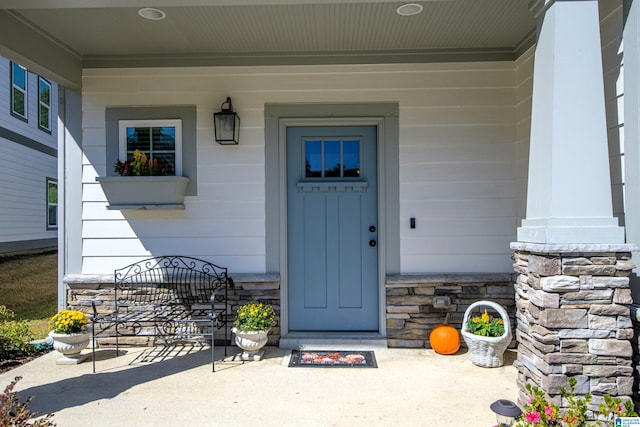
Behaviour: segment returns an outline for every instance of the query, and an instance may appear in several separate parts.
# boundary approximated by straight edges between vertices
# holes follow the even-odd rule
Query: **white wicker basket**
[[[501,305],[491,301],[479,301],[470,305],[465,312],[461,330],[461,334],[467,345],[472,363],[478,366],[485,367],[499,367],[503,365],[503,354],[510,343],[512,338],[510,320],[506,311]],[[469,332],[468,323],[471,313],[478,307],[488,307],[496,311],[504,321],[505,333],[499,337],[491,337],[479,336]]]

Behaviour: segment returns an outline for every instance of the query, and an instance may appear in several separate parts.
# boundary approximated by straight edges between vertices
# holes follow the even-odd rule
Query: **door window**
[[[333,138],[329,139],[306,139],[304,142],[305,178],[360,178],[361,160],[361,141],[356,138]]]

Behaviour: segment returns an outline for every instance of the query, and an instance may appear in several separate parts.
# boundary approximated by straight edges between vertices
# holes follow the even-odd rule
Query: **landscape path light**
[[[515,419],[520,416],[522,412],[518,406],[513,402],[509,400],[505,399],[499,399],[490,405],[491,410],[496,414],[496,419],[499,427],[507,427],[515,425]]]

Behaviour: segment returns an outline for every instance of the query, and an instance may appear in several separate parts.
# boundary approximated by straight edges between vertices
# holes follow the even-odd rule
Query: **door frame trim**
[[[280,289],[281,304],[280,311],[280,335],[285,338],[289,333],[288,325],[287,232],[286,143],[286,128],[292,126],[377,126],[378,233],[379,334],[386,337],[386,303],[385,280],[387,275],[400,273],[399,187],[399,140],[398,103],[351,104],[265,104],[265,140],[266,216],[265,220],[266,234],[266,254],[265,259],[267,272],[279,272],[281,278]]]

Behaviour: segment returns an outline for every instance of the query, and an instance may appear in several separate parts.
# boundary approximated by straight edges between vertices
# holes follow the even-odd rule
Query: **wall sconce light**
[[[226,100],[221,106],[221,111],[214,114],[214,120],[215,138],[218,143],[222,145],[237,145],[239,142],[239,137],[240,119],[237,113],[233,112],[231,99],[228,96]],[[227,108],[225,108],[225,104],[227,104]]]
[[[498,426],[502,427],[513,426],[515,423],[515,419],[520,416],[522,412],[518,406],[513,402],[509,400],[503,399],[499,399],[491,404],[490,407],[491,409],[496,415]]]

